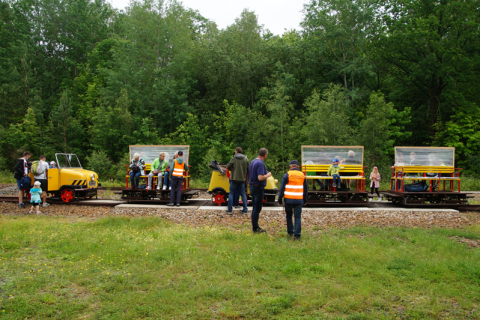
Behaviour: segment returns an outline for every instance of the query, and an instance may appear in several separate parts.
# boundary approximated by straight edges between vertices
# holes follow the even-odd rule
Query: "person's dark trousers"
[[[257,231],[259,228],[258,222],[259,220],[259,215],[262,209],[264,196],[264,187],[262,186],[258,186],[250,185],[250,189],[252,200],[252,211],[251,218],[253,231]]]
[[[139,183],[139,181],[141,173],[140,171],[135,173],[134,171],[130,171],[130,175],[131,183],[132,187],[138,187]]]
[[[247,201],[245,191],[245,182],[241,181],[230,181],[230,191],[228,201],[228,211],[232,211],[232,206],[234,205],[238,205],[238,200],[239,196],[241,196],[243,203],[243,211],[247,211]]]
[[[289,235],[293,234],[295,237],[300,238],[301,236],[301,222],[302,204],[293,204],[285,203],[286,218],[287,224],[287,231]],[[294,215],[295,223],[295,225],[293,225],[292,220],[292,215]]]
[[[171,182],[171,188],[170,199],[170,203],[174,203],[175,197],[176,199],[176,203],[179,204],[180,204],[181,196],[181,189],[183,182],[183,178],[179,179],[172,179]],[[175,196],[176,194],[176,198]]]
[[[163,186],[166,186],[167,190],[169,186],[170,186],[169,173],[169,172],[166,172],[164,173]]]
[[[380,195],[378,190],[379,189],[372,186],[371,189],[371,194],[373,195],[375,191],[377,194],[379,198],[380,196]]]

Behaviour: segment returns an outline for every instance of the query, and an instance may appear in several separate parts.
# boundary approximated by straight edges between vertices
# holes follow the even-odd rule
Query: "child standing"
[[[344,169],[344,167],[340,167],[338,166],[339,162],[338,158],[334,158],[336,159],[333,159],[332,164],[329,168],[327,174],[328,176],[332,176],[333,178],[333,182],[332,186],[335,187],[338,185],[338,187],[341,187],[341,179],[339,174],[339,170],[342,169]]]
[[[40,189],[41,182],[39,181],[35,181],[34,186],[34,187],[30,189],[31,200],[32,206],[29,212],[29,213],[33,214],[34,212],[34,208],[36,208],[36,213],[38,214],[42,213],[39,210],[40,204],[42,203],[41,196],[43,192],[41,188]]]
[[[371,194],[373,195],[375,191],[378,196],[378,201],[382,201],[382,197],[380,195],[378,191],[379,186],[380,188],[380,184],[379,182],[381,178],[381,177],[376,166],[374,166],[372,171],[370,175],[371,185],[370,184],[371,190]]]

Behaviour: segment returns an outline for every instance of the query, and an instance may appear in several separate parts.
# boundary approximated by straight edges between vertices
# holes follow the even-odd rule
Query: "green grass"
[[[3,184],[12,183],[16,183],[16,179],[14,177],[14,173],[9,171],[0,171],[0,183]]]
[[[356,228],[348,230],[331,230],[318,235],[305,234],[301,242],[294,242],[283,236],[274,237],[207,227],[195,229],[175,225],[158,218],[137,218],[115,217],[92,221],[74,219],[38,217],[1,217],[0,222],[0,314],[2,319],[47,318],[137,319],[141,318],[194,319],[230,318],[267,319],[362,319],[379,318],[444,319],[480,318],[480,249],[472,249],[450,237],[480,238],[480,226],[472,226],[465,230],[446,229]]]

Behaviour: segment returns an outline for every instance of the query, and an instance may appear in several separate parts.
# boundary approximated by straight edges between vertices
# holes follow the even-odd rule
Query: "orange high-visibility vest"
[[[176,158],[174,161],[174,169],[172,173],[173,176],[178,177],[183,177],[184,169],[184,163],[180,164],[178,162]]]
[[[302,200],[303,198],[304,185],[305,175],[301,172],[297,170],[291,170],[286,173],[289,175],[289,181],[287,185],[285,187],[284,198],[289,199],[295,199]]]

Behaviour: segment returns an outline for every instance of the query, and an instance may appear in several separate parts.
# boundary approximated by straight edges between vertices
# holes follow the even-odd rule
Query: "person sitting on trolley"
[[[147,190],[151,190],[152,189],[152,185],[153,175],[157,175],[158,178],[157,183],[157,190],[160,190],[160,188],[162,181],[162,176],[168,163],[165,159],[165,152],[164,154],[163,152],[159,154],[159,158],[155,159],[152,164],[151,166],[151,170],[148,176],[148,183]],[[163,172],[162,170],[163,167]]]
[[[140,176],[144,176],[145,174],[144,170],[145,168],[145,164],[144,160],[140,158],[140,154],[135,152],[134,156],[134,160],[133,158],[129,167],[130,169],[131,188],[133,189],[137,189],[138,188]]]
[[[344,169],[344,167],[342,167],[338,166],[339,162],[338,158],[334,158],[331,165],[328,170],[327,175],[333,177],[333,182],[332,186],[335,187],[338,185],[338,187],[341,187],[341,179],[339,174],[339,170],[342,169]]]

